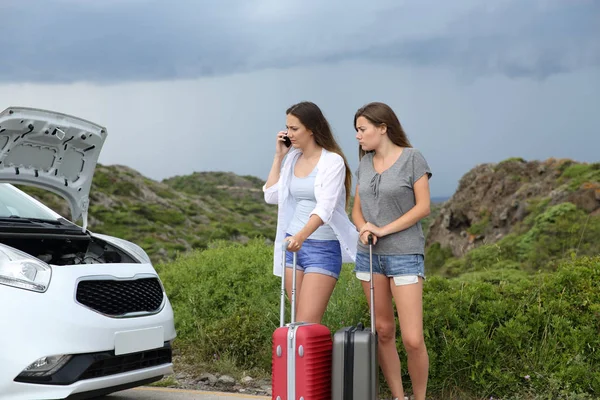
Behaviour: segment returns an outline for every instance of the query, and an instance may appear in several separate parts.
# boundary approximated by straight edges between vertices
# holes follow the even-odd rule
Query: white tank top
[[[287,229],[287,232],[294,235],[305,226],[309,219],[309,214],[313,211],[316,206],[316,199],[314,191],[315,178],[317,174],[316,166],[311,173],[306,177],[300,178],[296,177],[293,172],[295,168],[295,160],[292,167],[292,178],[290,186],[290,192],[296,203],[294,214]],[[326,240],[338,240],[333,230],[329,225],[325,224],[320,226],[314,233],[309,236],[309,239]]]

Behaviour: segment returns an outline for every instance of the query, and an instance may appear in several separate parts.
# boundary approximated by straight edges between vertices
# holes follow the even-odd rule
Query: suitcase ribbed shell
[[[317,324],[297,324],[295,346],[294,354],[288,354],[288,326],[279,328],[274,332],[273,339],[272,397],[273,400],[294,400],[302,398],[306,400],[331,400],[331,394],[332,337],[329,329],[323,325]],[[296,375],[290,379],[295,379],[295,399],[287,399],[288,363],[288,356],[294,356]]]

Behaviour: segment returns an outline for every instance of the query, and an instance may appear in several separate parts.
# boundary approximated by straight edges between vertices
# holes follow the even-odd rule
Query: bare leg
[[[306,273],[302,279],[302,287],[298,289],[297,306],[297,321],[304,322],[320,323],[325,312],[331,295],[334,289],[337,280],[333,277],[327,275],[316,273]]]
[[[386,380],[394,398],[397,397],[402,400],[404,395],[402,384],[400,359],[396,348],[395,327],[396,327],[392,301],[392,294],[390,290],[390,278],[380,274],[373,274],[374,284],[376,328],[378,336],[378,353],[379,363]],[[362,285],[370,308],[370,283],[362,281]]]
[[[408,369],[412,384],[415,400],[425,400],[428,377],[429,363],[428,355],[424,339],[423,328],[422,292],[423,286],[423,281],[420,277],[418,283],[399,286],[396,286],[391,279],[390,285],[397,308],[400,328],[403,344],[407,353],[407,361]]]

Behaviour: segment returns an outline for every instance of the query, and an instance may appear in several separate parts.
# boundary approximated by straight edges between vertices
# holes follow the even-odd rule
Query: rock
[[[432,219],[426,239],[426,248],[435,243],[451,250],[454,257],[461,257],[466,251],[484,244],[493,244],[511,232],[514,226],[526,218],[540,200],[549,199],[548,207],[568,201],[590,213],[600,213],[600,182],[586,182],[573,189],[573,180],[562,175],[566,166],[579,164],[571,160],[524,161],[517,159],[510,159],[497,164],[481,164],[470,170],[461,178],[457,189],[451,198],[444,204],[436,218]],[[473,223],[481,218],[482,210],[487,212],[490,224],[483,239],[466,232]]]
[[[521,203],[516,211],[513,219],[515,221],[522,221],[526,217],[528,213],[526,203]]]
[[[215,384],[218,380],[218,379],[215,375],[208,373],[203,373],[198,380],[200,382],[207,382],[211,384]]]
[[[272,387],[269,385],[264,385],[260,387],[262,388],[261,389],[266,392],[268,396],[271,396],[272,394]]]
[[[250,238],[244,235],[238,235],[233,239],[243,244],[247,244],[250,240]]]
[[[229,385],[234,385],[236,382],[234,378],[230,376],[226,375],[223,375],[218,378],[218,382],[221,383]]]
[[[241,379],[241,381],[244,385],[245,384],[252,382],[254,379],[249,376],[246,376]]]
[[[450,224],[451,216],[449,212],[446,212],[445,208],[444,210],[443,208],[440,214],[442,217],[442,226],[447,229],[451,228],[450,227]],[[432,225],[433,223],[435,221],[432,221]]]
[[[573,203],[578,207],[583,209],[588,212],[592,212],[599,208],[600,206],[597,193],[594,189],[583,189],[568,196],[566,200]]]

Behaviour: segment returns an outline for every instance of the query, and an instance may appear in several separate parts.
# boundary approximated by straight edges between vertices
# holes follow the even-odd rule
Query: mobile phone
[[[287,135],[283,137],[285,146],[288,147],[292,146],[291,145],[291,141]]]

